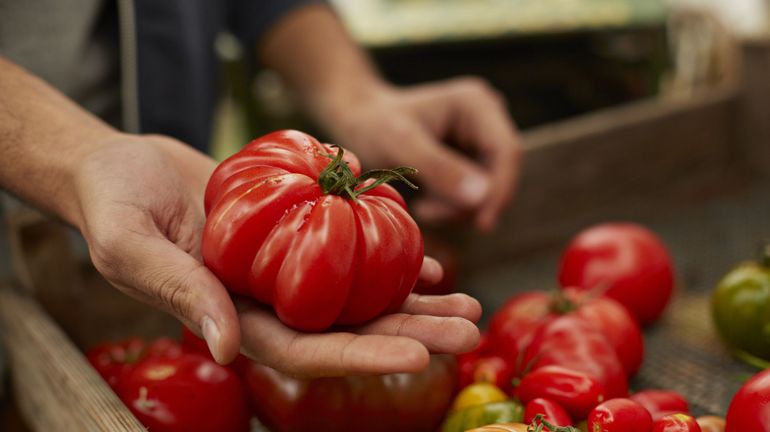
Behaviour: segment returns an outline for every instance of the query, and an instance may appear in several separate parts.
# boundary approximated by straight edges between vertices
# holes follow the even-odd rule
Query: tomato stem
[[[735,350],[734,355],[739,359],[745,363],[751,366],[755,367],[759,369],[770,369],[770,362],[760,358],[741,350]]]
[[[557,290],[552,296],[551,307],[550,306],[551,311],[557,314],[562,315],[567,314],[577,309],[578,305],[573,301],[562,291]]]
[[[555,432],[579,432],[579,430],[571,426],[557,426],[545,420],[543,414],[537,414],[530,425],[528,425],[527,430],[529,432],[548,432],[546,431]]]
[[[385,183],[392,181],[402,181],[413,189],[419,188],[405,177],[407,175],[412,175],[418,172],[415,168],[407,167],[399,167],[392,169],[378,169],[368,171],[356,177],[348,165],[343,159],[344,150],[339,146],[336,156],[328,155],[332,160],[319,175],[318,183],[325,194],[344,195],[348,195],[352,200],[357,201],[358,196]],[[364,187],[359,187],[371,178],[375,180]]]
[[[768,243],[762,248],[761,257],[761,264],[763,267],[770,268],[770,243]]]

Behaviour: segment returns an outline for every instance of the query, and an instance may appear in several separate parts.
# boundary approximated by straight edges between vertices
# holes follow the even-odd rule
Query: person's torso
[[[117,16],[113,2],[98,0],[38,0],[32,1],[0,0],[0,54],[38,76],[90,111],[116,126],[120,124],[120,95],[117,32]]]

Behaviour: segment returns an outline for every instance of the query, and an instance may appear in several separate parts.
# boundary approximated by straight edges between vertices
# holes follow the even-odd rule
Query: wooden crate
[[[556,243],[597,214],[632,215],[635,208],[707,199],[713,192],[756,173],[766,172],[770,162],[770,131],[765,117],[770,110],[768,102],[770,94],[770,41],[751,41],[744,46],[745,59],[740,78],[704,91],[687,100],[654,99],[599,112],[525,132],[526,152],[520,191],[501,228],[494,236],[481,237],[456,229],[446,234],[465,247],[464,266],[478,271],[502,261],[511,260],[528,250]],[[0,283],[0,334],[9,356],[15,403],[30,430],[125,431],[144,430],[87,364],[80,350],[98,341],[134,334],[150,336],[178,332],[178,326],[172,319],[117,293],[72,252],[66,227],[30,212],[12,214],[8,222],[14,245],[16,281]],[[16,426],[0,423],[4,430],[14,431]]]

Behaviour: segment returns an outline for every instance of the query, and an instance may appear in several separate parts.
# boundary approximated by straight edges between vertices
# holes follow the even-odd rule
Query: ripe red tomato
[[[572,425],[572,420],[564,408],[555,402],[547,399],[537,398],[528,402],[525,407],[524,418],[524,424],[532,424],[538,415],[542,414],[544,420],[556,426],[568,426]],[[547,431],[549,429],[543,428]]]
[[[726,432],[770,432],[770,368],[751,378],[736,394],[730,404],[726,418]]]
[[[490,340],[486,334],[482,334],[481,340],[477,348],[470,352],[462,354],[456,356],[458,367],[458,389],[462,389],[475,382],[490,382],[508,394],[512,391],[512,381],[515,371],[514,365],[506,358],[498,354],[496,349],[490,342]]]
[[[637,373],[642,364],[644,356],[644,339],[641,329],[627,310],[620,304],[612,299],[599,297],[581,300],[577,294],[572,294],[579,306],[576,313],[605,336],[615,351],[627,377],[631,377]]]
[[[563,287],[575,287],[585,290],[606,289],[605,295],[616,300],[625,306],[638,320],[642,325],[649,324],[660,316],[669,302],[672,294],[674,283],[674,275],[672,261],[664,245],[656,235],[644,227],[629,223],[607,223],[591,227],[579,233],[566,248],[561,259],[559,271],[559,281]]]
[[[646,390],[632,394],[629,398],[635,401],[647,409],[654,421],[666,415],[678,413],[689,414],[690,410],[688,401],[680,394],[676,392],[668,390],[658,390],[653,389]]]
[[[168,338],[159,338],[149,344],[141,338],[134,337],[118,342],[109,342],[95,346],[86,353],[86,358],[112,389],[117,389],[125,376],[141,361],[147,358],[167,356],[174,357],[181,355],[181,346],[175,341]]]
[[[206,222],[202,238],[202,253],[205,264],[235,293],[247,295],[273,306],[279,318],[288,325],[303,331],[321,331],[334,324],[350,325],[365,322],[381,314],[397,310],[415,285],[423,258],[423,241],[417,225],[407,212],[404,201],[395,189],[379,181],[391,179],[405,179],[399,174],[407,170],[381,171],[360,174],[360,165],[353,154],[330,146],[321,144],[311,136],[295,131],[279,131],[257,139],[219,165],[209,180],[205,196]]]
[[[560,294],[552,295],[538,291],[526,292],[513,296],[492,317],[489,328],[490,344],[511,363],[520,361],[520,357],[531,342],[535,332],[562,314],[574,314],[581,317],[602,333],[615,350],[627,377],[634,375],[641,365],[644,355],[644,341],[641,329],[625,308],[611,299],[586,296],[581,292],[573,290],[566,290]]]
[[[538,330],[524,353],[522,364],[535,371],[542,367],[552,365],[560,366],[584,373],[595,379],[602,385],[608,398],[625,397],[628,393],[628,382],[624,371],[613,348],[602,334],[586,320],[577,314],[568,314],[555,319]]]
[[[639,404],[629,399],[621,398],[608,400],[596,407],[589,415],[587,424],[589,431],[614,432],[650,432],[652,429],[653,422],[651,417],[647,410]]]
[[[244,375],[253,406],[260,421],[273,432],[342,431],[388,432],[393,431],[434,432],[451,405],[456,382],[456,365],[452,356],[432,356],[429,366],[421,372],[412,374],[394,374],[378,376],[350,376],[330,378],[300,379],[289,377],[275,370],[252,362]]]
[[[418,281],[413,290],[416,293],[426,295],[446,295],[456,292],[458,288],[458,284],[460,265],[460,258],[457,250],[451,245],[435,236],[426,235],[424,238],[424,253],[438,261],[443,270],[443,277],[438,283],[430,284]]]
[[[513,366],[509,364],[507,360],[500,356],[496,355],[484,355],[474,360],[470,366],[466,365],[465,370],[461,369],[460,378],[460,384],[461,388],[475,382],[487,382],[493,384],[508,394],[512,390]]]
[[[547,399],[556,403],[567,411],[570,416],[575,419],[584,419],[594,407],[606,400],[604,388],[597,380],[583,373],[557,366],[546,366],[528,373],[521,381],[516,389],[516,396],[525,404],[540,398]]]
[[[119,391],[119,396],[143,425],[153,432],[211,432],[230,431],[235,432],[248,431],[250,418],[248,405],[242,384],[233,371],[219,365],[203,356],[189,353],[184,353],[175,358],[158,357],[145,359],[126,375]]]
[[[701,432],[701,429],[695,418],[687,414],[678,413],[664,416],[654,422],[652,432]]]
[[[540,327],[553,320],[557,315],[553,313],[553,299],[548,293],[541,291],[530,291],[517,294],[507,300],[505,304],[497,310],[491,319],[488,330],[489,343],[506,358],[510,361],[518,362],[531,341],[534,334]],[[523,365],[517,365],[520,369]]]

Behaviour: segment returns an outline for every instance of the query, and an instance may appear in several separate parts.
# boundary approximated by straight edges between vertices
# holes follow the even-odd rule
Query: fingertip
[[[477,173],[468,173],[460,179],[459,185],[457,185],[459,195],[464,201],[464,203],[467,207],[474,208],[482,204],[489,194],[490,188],[490,182],[487,176]]]
[[[480,332],[477,326],[467,319],[459,317],[443,318],[445,320],[444,327],[452,329],[453,337],[445,342],[442,346],[434,351],[438,353],[455,354],[459,354],[471,351],[477,345],[480,338]]]
[[[425,255],[422,265],[420,273],[420,279],[425,282],[432,285],[438,283],[443,279],[444,273],[443,268],[439,262],[433,258]]]
[[[490,233],[496,228],[498,220],[497,210],[491,209],[483,209],[476,218],[475,225],[478,230],[483,233]]]
[[[477,326],[469,321],[462,318],[455,318],[458,320],[463,320],[465,321],[464,325],[458,326],[457,337],[457,345],[452,354],[460,354],[472,351],[479,343],[481,336],[480,331]]]
[[[240,349],[240,332],[236,325],[235,329],[228,323],[221,319],[217,320],[213,319],[206,314],[201,320],[200,327],[202,335],[214,360],[221,365],[226,365],[235,360],[239,353]]]
[[[458,312],[457,315],[473,323],[477,323],[481,318],[483,311],[481,303],[475,298],[463,293],[457,293],[450,295],[457,298],[457,308]]]
[[[415,373],[424,370],[428,365],[430,361],[430,352],[424,345],[414,339],[406,338],[399,338],[401,342],[397,345],[395,344],[391,347],[390,364],[386,366],[390,369],[390,373]]]

